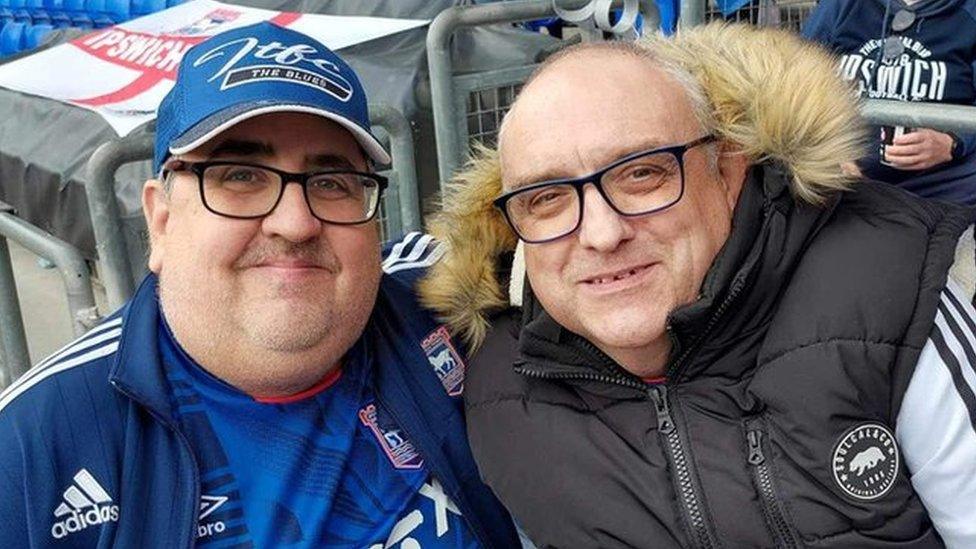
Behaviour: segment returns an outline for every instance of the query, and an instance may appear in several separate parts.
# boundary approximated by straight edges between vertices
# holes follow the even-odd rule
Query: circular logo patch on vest
[[[839,487],[850,497],[864,501],[876,500],[886,494],[894,484],[899,468],[899,454],[894,435],[886,426],[874,422],[857,426],[849,431],[840,439],[833,452],[832,467],[834,479]]]

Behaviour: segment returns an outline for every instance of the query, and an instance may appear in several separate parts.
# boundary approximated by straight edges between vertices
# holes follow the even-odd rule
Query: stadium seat
[[[166,0],[132,0],[131,5],[131,13],[133,17],[137,17],[157,12],[167,8]]]
[[[0,24],[4,24],[14,20],[13,16],[13,12],[5,5],[0,7]]]
[[[106,7],[106,0],[85,0],[85,12],[92,22],[95,28],[101,28],[113,25],[116,23],[108,14]]]
[[[14,54],[22,50],[24,45],[24,36],[27,25],[24,23],[15,21],[6,24],[0,32],[0,52],[3,56]]]
[[[44,37],[54,29],[51,25],[43,24],[30,26],[26,31],[24,41],[25,50],[32,50],[38,47]]]
[[[55,28],[65,28],[70,27],[72,23],[71,19],[69,15],[63,12],[58,12],[51,14],[50,20],[51,20],[50,24]]]
[[[130,19],[130,0],[105,0],[105,10],[111,19],[117,23],[123,22]]]
[[[30,21],[30,15],[25,6],[25,0],[9,0],[9,8],[13,14],[14,21],[29,23]]]
[[[31,24],[50,24],[51,19],[50,14],[46,9],[43,0],[25,0],[25,8],[30,15]]]
[[[168,7],[172,7],[180,4],[184,2],[184,0],[166,0],[166,6]]]
[[[90,29],[94,28],[94,23],[91,17],[88,14],[84,13],[82,14],[72,15],[70,19],[70,26],[85,29]]]

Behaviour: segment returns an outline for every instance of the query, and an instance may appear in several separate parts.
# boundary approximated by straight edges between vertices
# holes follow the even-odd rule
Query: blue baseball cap
[[[159,173],[163,163],[170,155],[189,152],[236,124],[262,114],[278,112],[301,112],[321,116],[342,125],[355,137],[368,156],[379,164],[388,164],[391,158],[370,130],[366,95],[358,77],[344,61],[324,45],[303,34],[266,21],[215,35],[188,50],[180,65],[175,84],[158,108],[154,161],[154,173]]]

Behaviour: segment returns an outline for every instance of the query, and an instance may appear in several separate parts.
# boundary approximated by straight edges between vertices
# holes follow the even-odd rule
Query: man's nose
[[[583,209],[579,232],[579,243],[585,247],[604,252],[614,251],[621,243],[633,238],[633,230],[628,219],[615,211],[596,188],[588,184],[583,190]]]
[[[294,242],[301,242],[317,236],[321,230],[322,222],[313,215],[304,195],[303,188],[298,184],[286,184],[280,200],[274,210],[263,219],[262,230],[270,236],[277,235]]]

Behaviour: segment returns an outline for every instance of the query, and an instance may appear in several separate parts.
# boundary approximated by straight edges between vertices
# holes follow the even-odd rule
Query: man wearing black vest
[[[486,150],[460,178],[431,229],[451,250],[420,287],[425,300],[480,350],[470,366],[465,395],[470,440],[483,477],[536,545],[548,547],[656,547],[976,547],[976,325],[972,308],[950,273],[960,236],[974,216],[962,207],[923,201],[888,185],[847,179],[839,166],[860,156],[865,135],[850,88],[834,76],[834,60],[788,33],[713,26],[687,30],[672,41],[656,38],[640,44],[590,44],[556,54],[529,81],[502,125],[498,155]]]

